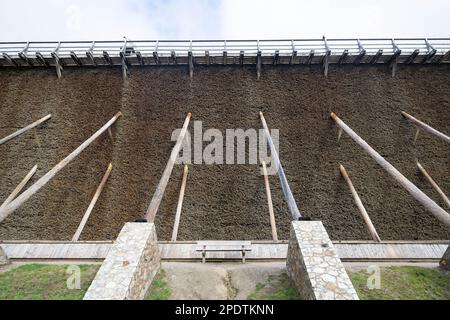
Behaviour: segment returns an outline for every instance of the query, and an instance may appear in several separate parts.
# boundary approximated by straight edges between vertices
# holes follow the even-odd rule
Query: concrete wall
[[[143,298],[160,266],[160,258],[154,224],[146,223],[126,223],[103,263],[91,285],[85,295],[84,300],[138,300]]]
[[[341,261],[337,255],[332,243],[321,221],[293,221],[291,227],[291,235],[289,243],[287,261],[287,269],[288,273],[293,280],[299,292],[302,299],[315,300],[358,300],[358,297]]]

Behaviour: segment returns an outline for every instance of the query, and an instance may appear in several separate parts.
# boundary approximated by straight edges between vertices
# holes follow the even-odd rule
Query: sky
[[[108,40],[120,40],[125,36],[130,40],[149,39],[275,39],[321,38],[324,34],[327,38],[406,37],[450,37],[450,0],[444,0],[322,0],[318,1],[308,0],[138,0],[26,0],[17,1],[0,0],[0,41]]]

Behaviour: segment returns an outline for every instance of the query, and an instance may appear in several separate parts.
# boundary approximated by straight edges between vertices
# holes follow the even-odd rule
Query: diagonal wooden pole
[[[40,119],[21,129],[20,129],[13,133],[1,139],[0,140],[0,145],[5,143],[10,140],[22,134],[44,122],[51,118],[51,114],[48,115]]]
[[[450,227],[450,214],[443,209],[411,182],[393,166],[387,161],[340,119],[334,113],[330,113],[332,118],[340,128],[341,128],[361,147],[388,173],[401,185],[419,202],[441,222],[448,227]]]
[[[293,219],[297,220],[302,217],[298,208],[289,185],[283,169],[276,149],[272,139],[266,122],[262,112],[260,112],[260,116],[261,120],[265,133],[271,152],[271,156],[273,160],[276,167],[282,189],[284,196]]]
[[[434,135],[447,142],[448,143],[450,143],[450,137],[419,120],[405,112],[402,111],[402,115],[407,119],[417,126],[426,131]],[[416,132],[415,140],[417,140],[417,138],[418,132]]]
[[[368,214],[355,188],[354,187],[352,182],[344,166],[340,164],[339,167],[342,175],[346,181],[353,196],[355,202],[361,214],[372,237],[374,241],[381,242],[381,240]]]
[[[13,200],[21,191],[27,183],[30,180],[37,170],[37,165],[35,165],[28,173],[23,179],[16,187],[13,191],[3,203],[0,207],[0,211],[1,210]]]
[[[265,161],[262,161],[262,165],[265,184],[266,193],[269,211],[270,223],[271,224],[272,238],[274,241],[278,241],[277,231],[276,227],[276,223],[274,215],[273,205],[272,200],[271,193],[268,176],[267,169]]]
[[[184,196],[186,186],[188,171],[188,166],[186,165],[185,164],[184,168],[181,187],[180,190],[179,198],[176,211],[174,226],[171,241],[176,241],[178,232],[179,224],[181,216],[181,212]]]
[[[95,193],[82,219],[72,239],[73,242],[78,241],[81,234],[90,215],[103,189],[105,185],[112,170],[112,164],[110,163],[98,187],[97,188]]]
[[[76,149],[37,181],[19,196],[0,211],[0,223],[4,219],[10,214],[18,208],[47,183],[62,169],[76,157],[105,131],[112,125],[116,122],[119,117],[123,115],[120,111],[112,118],[102,127],[88,139],[84,142]]]
[[[420,171],[425,177],[444,201],[448,208],[449,207],[450,209],[450,201],[449,199],[439,186],[423,167],[419,162],[417,162],[417,166]]]
[[[172,171],[176,160],[180,151],[189,123],[191,117],[191,113],[189,112],[186,117],[186,118],[175,145],[173,148],[170,156],[156,190],[153,196],[146,212],[146,218],[148,222],[154,222],[155,217],[160,204],[167,185]]]

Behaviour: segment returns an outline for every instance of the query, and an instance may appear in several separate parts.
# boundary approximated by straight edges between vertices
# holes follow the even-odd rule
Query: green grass
[[[151,285],[145,297],[145,300],[167,300],[171,297],[171,292],[170,288],[167,287],[167,283],[165,279],[165,271],[161,268],[159,272],[158,272],[153,280]]]
[[[348,272],[352,282],[361,300],[450,300],[450,274],[440,270],[427,268],[407,266],[394,266],[390,267],[380,267],[381,283],[380,289],[369,289],[367,286],[367,280],[370,275],[364,270],[356,272]]]
[[[264,283],[257,283],[254,291],[247,296],[247,300],[299,300],[300,298],[298,292],[293,283],[285,271],[278,275],[270,275]]]
[[[69,265],[33,264],[26,264],[4,272],[0,272],[0,300],[81,300],[93,279],[100,265],[77,265],[80,269],[80,289],[68,289],[67,281],[74,273],[67,273]]]

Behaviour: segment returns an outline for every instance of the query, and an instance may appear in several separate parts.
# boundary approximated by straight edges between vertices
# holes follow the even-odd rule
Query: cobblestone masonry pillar
[[[293,221],[291,225],[290,237],[287,258],[287,270],[289,275],[294,282],[299,292],[302,299],[315,300],[358,300],[357,294],[343,266],[321,221]]]
[[[441,260],[440,259],[440,264],[441,268],[442,268],[446,270],[450,270],[450,245],[449,245]]]
[[[0,266],[6,265],[9,264],[9,261],[6,255],[6,254],[2,248],[1,246],[0,249]]]
[[[158,271],[160,267],[160,259],[155,228],[153,223],[126,223],[115,242],[108,253],[95,278],[85,295],[83,300],[136,300],[143,299],[155,275]]]

